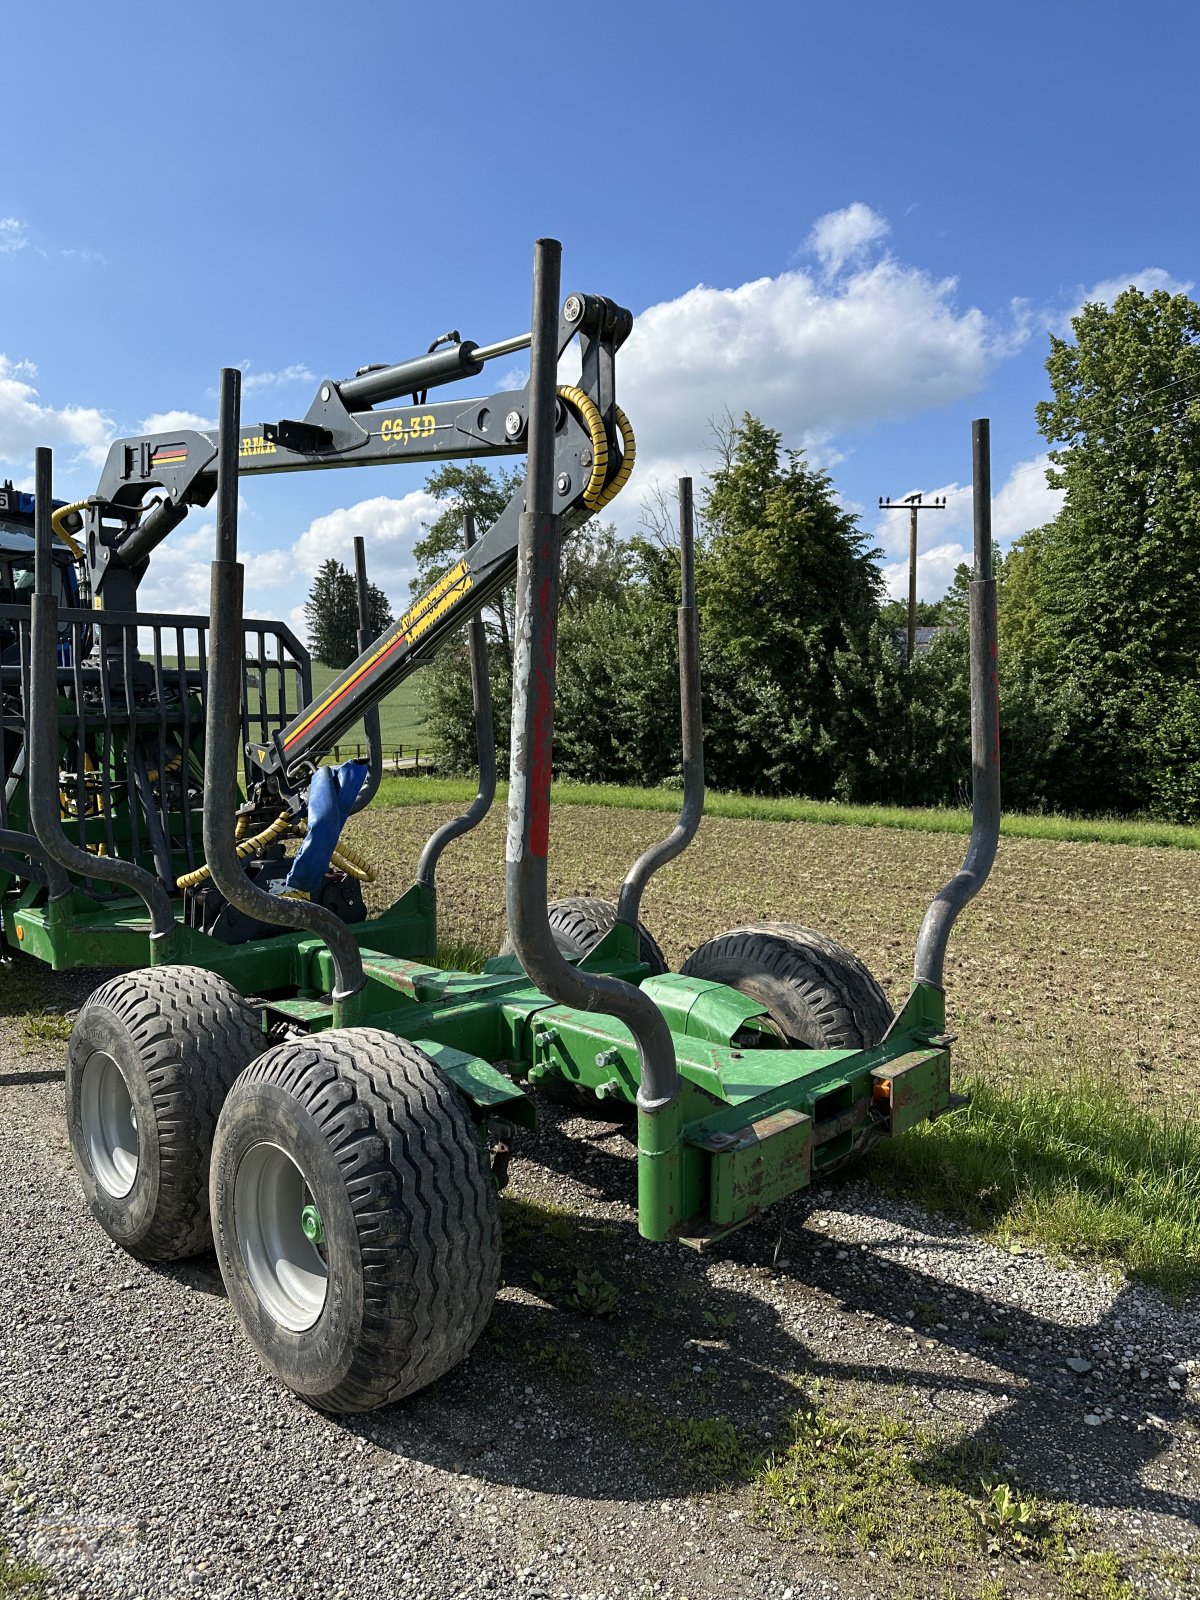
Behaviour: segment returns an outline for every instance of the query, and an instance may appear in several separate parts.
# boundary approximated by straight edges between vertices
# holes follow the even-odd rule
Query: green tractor
[[[2,908],[8,943],[59,968],[98,964],[125,969],[90,995],[73,1026],[66,1081],[70,1143],[89,1208],[111,1237],[139,1259],[172,1262],[215,1245],[231,1306],[261,1360],[289,1389],[329,1411],[363,1411],[419,1391],[464,1358],[488,1321],[500,1278],[500,1204],[513,1130],[537,1125],[536,1091],[637,1132],[637,1220],[643,1237],[708,1246],[862,1152],[954,1107],[942,974],[950,928],[989,873],[999,834],[998,720],[986,422],[975,424],[976,541],[971,623],[974,826],[964,867],[929,906],[917,945],[913,989],[897,1017],[865,966],[847,948],[804,928],[771,924],[720,934],[671,974],[639,914],[647,881],[692,839],[703,811],[704,771],[690,482],[681,482],[680,678],[685,782],[678,825],[629,869],[616,902],[546,899],[561,539],[619,492],[633,467],[634,435],[615,398],[615,356],[632,318],[604,297],[559,293],[559,246],[537,242],[531,332],[483,348],[452,334],[424,356],[322,383],[305,418],[243,427],[237,370],[222,373],[220,429],[118,441],[81,519],[94,607],[64,605],[51,572],[51,455],[38,451],[36,569],[32,607],[0,606],[0,619],[23,639],[28,671],[5,669],[5,858],[15,874]],[[491,529],[466,528],[461,559],[379,639],[366,634],[364,549],[359,547],[360,657],[313,701],[306,652],[281,624],[245,620],[237,537],[239,479],[257,472],[492,455],[526,453],[527,479]],[[473,805],[428,840],[412,887],[382,914],[368,918],[340,828],[379,783],[378,701],[465,623],[473,675],[481,784]],[[447,845],[480,822],[495,796],[495,759],[480,607],[516,574],[517,608],[505,896],[510,943],[477,974],[436,965],[437,862]],[[135,588],[157,543],[214,495],[218,522],[208,617],[139,613]],[[430,404],[429,389],[480,373],[490,359],[528,346],[531,367],[523,390]],[[366,716],[370,760],[328,766],[339,737]],[[558,357],[579,340],[580,384],[557,386]]]

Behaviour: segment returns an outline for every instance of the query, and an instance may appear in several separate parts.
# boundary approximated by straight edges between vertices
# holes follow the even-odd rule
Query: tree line
[[[1011,808],[1200,819],[1200,308],[1186,296],[1129,289],[1110,306],[1090,303],[1073,320],[1071,338],[1051,337],[1047,369],[1052,397],[1037,406],[1037,423],[1049,446],[1050,482],[1066,492],[1055,519],[1027,532],[997,564],[1005,804]],[[904,607],[885,599],[877,550],[835,493],[832,479],[749,413],[720,433],[717,461],[700,493],[697,562],[709,782],[721,789],[921,806],[959,803],[970,793],[967,567],[960,567],[948,595],[918,619],[942,625],[930,647],[908,663],[903,648]],[[642,535],[622,542],[611,526],[593,521],[564,541],[555,760],[558,775],[584,781],[646,784],[677,783],[680,769],[675,608],[678,602],[678,562],[668,502],[649,506]],[[419,593],[457,557],[466,510],[486,529],[520,478],[453,463],[433,474],[427,486],[443,508],[416,548]],[[463,641],[455,640],[424,675],[424,698],[432,736],[449,767],[468,771],[474,764],[469,678]],[[512,596],[506,591],[486,611],[498,750],[507,750],[512,666]]]

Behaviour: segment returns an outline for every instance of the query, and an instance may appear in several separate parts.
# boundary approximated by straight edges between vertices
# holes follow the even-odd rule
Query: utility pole
[[[921,493],[914,493],[898,501],[879,497],[880,510],[908,509],[910,513],[908,626],[907,631],[907,664],[911,665],[915,652],[917,593],[918,520],[919,512],[946,509],[946,496],[940,496],[926,502]]]

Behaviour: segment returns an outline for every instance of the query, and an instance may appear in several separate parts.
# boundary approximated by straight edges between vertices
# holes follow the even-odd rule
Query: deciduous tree
[[[1089,303],[1072,322],[1073,339],[1052,337],[1047,367],[1054,396],[1037,407],[1038,424],[1051,446],[1051,482],[1066,490],[1064,507],[1054,522],[1022,541],[1016,560],[1004,637],[1020,657],[1027,675],[1071,716],[1072,726],[1051,786],[1063,806],[1126,811],[1147,808],[1184,818],[1198,815],[1190,796],[1200,785],[1200,739],[1192,693],[1200,663],[1200,307],[1185,295],[1129,288],[1110,306]]]

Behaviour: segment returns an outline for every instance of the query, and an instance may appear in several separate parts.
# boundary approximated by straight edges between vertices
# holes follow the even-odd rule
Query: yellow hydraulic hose
[[[558,386],[557,395],[579,413],[591,437],[593,459],[590,478],[582,496],[585,505],[591,511],[599,510],[599,500],[607,474],[608,462],[608,443],[599,409],[584,391],[574,386]]]
[[[370,884],[376,881],[377,871],[374,865],[364,859],[355,851],[345,844],[339,844],[332,853],[331,862],[333,866],[364,883]]]
[[[575,386],[560,386],[557,391],[559,398],[578,412],[591,436],[593,459],[589,481],[581,496],[585,506],[593,515],[607,506],[625,486],[632,472],[636,457],[636,440],[627,416],[619,406],[614,406],[614,413],[622,439],[622,460],[618,471],[606,486],[609,461],[608,443],[599,409],[585,392]]]
[[[236,845],[236,853],[239,859],[247,859],[292,831],[293,823],[290,812],[284,809],[273,823],[256,835],[244,839]],[[176,887],[182,889],[193,887],[207,880],[211,875],[211,869],[206,863],[194,870],[177,878]]]
[[[303,831],[286,809],[266,828],[252,837],[246,837],[247,821],[244,816],[238,818],[235,834],[237,856],[242,860],[257,854],[269,845],[293,832]],[[339,844],[332,853],[331,865],[364,883],[370,884],[376,881],[378,869],[346,844]],[[194,887],[208,879],[212,873],[206,863],[176,879],[178,889]],[[309,899],[305,891],[289,890],[284,897]]]
[[[631,424],[621,407],[614,405],[615,418],[622,437],[622,460],[620,468],[604,492],[598,509],[602,509],[620,493],[631,476],[636,460],[636,441]]]
[[[58,508],[52,513],[51,522],[54,533],[69,550],[75,560],[80,561],[84,558],[84,550],[67,530],[65,526],[66,518],[85,509],[87,505],[87,500],[77,502]]]

